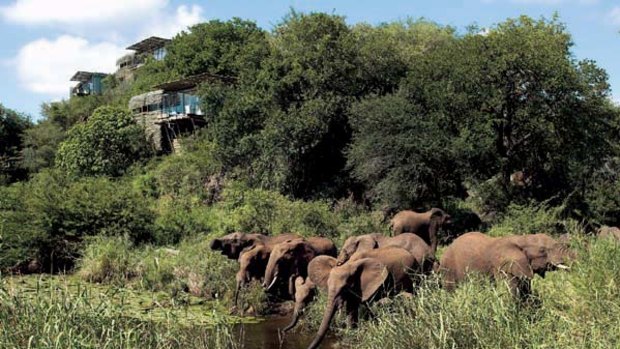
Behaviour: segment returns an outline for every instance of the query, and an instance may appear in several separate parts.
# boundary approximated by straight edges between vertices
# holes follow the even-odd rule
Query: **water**
[[[243,339],[243,349],[261,349],[265,348],[286,349],[305,349],[312,341],[316,333],[313,331],[303,331],[299,325],[281,338],[278,331],[290,322],[290,317],[276,317],[274,318],[269,318],[259,323],[238,325],[234,332]],[[336,339],[328,333],[327,337],[322,341],[320,349],[334,349],[338,346]]]

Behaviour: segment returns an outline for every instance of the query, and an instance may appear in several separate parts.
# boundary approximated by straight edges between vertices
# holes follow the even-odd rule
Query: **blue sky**
[[[292,8],[301,11],[322,11],[346,16],[348,23],[367,22],[374,24],[411,17],[423,17],[441,24],[454,26],[460,30],[473,23],[485,27],[524,14],[537,18],[542,16],[550,18],[556,11],[572,35],[575,44],[573,51],[578,59],[588,58],[594,60],[609,73],[614,101],[620,101],[620,1],[614,0],[386,0],[379,1],[359,0],[308,0],[304,1],[212,0],[199,1],[183,0],[0,0],[0,103],[10,108],[30,114],[34,119],[38,118],[41,103],[66,98],[71,84],[68,80],[76,70],[113,71],[116,58],[124,54],[125,47],[147,36],[156,35],[168,37],[192,24],[211,19],[226,19],[237,17],[254,20],[263,28],[270,29]]]

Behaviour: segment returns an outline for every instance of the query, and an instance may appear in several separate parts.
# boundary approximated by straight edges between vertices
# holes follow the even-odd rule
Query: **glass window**
[[[157,60],[161,60],[165,57],[166,53],[166,49],[163,47],[156,49],[153,54],[154,58]]]

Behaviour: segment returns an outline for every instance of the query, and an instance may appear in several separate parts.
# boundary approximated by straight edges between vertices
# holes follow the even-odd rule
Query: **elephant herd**
[[[304,238],[294,234],[283,234],[275,236],[257,234],[233,233],[211,241],[211,248],[230,258],[239,261],[239,271],[236,276],[235,305],[241,288],[252,280],[261,281],[266,291],[295,301],[292,320],[283,330],[288,331],[296,325],[305,308],[319,291],[327,294],[327,304],[319,330],[309,348],[317,348],[323,339],[337,310],[343,308],[351,325],[356,326],[360,306],[402,292],[412,294],[423,276],[436,272],[440,273],[445,288],[450,289],[465,278],[468,272],[476,272],[494,278],[507,280],[512,292],[516,297],[523,298],[529,294],[531,278],[536,274],[543,276],[549,270],[567,268],[564,264],[574,258],[574,254],[563,241],[557,240],[545,234],[518,235],[496,238],[477,232],[466,233],[457,238],[445,249],[440,261],[436,261],[437,232],[443,225],[450,224],[452,217],[439,209],[432,209],[424,213],[402,211],[395,215],[391,221],[392,237],[376,233],[350,237],[345,241],[338,255],[335,244],[327,238],[317,237]]]

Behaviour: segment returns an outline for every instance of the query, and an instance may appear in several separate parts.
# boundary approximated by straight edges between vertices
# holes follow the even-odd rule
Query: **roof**
[[[127,46],[127,50],[133,50],[139,53],[142,52],[149,52],[161,47],[164,47],[167,43],[171,41],[170,39],[161,38],[161,37],[152,36],[132,45],[128,47]]]
[[[229,83],[233,82],[236,78],[207,73],[203,73],[201,74],[195,75],[177,80],[164,83],[154,86],[154,88],[159,89],[166,91],[180,91],[184,90],[193,89],[201,83],[207,81],[219,81]]]
[[[102,76],[106,76],[109,74],[97,72],[77,71],[73,76],[70,80],[70,81],[74,81],[85,82],[90,81],[92,77],[96,75]]]

